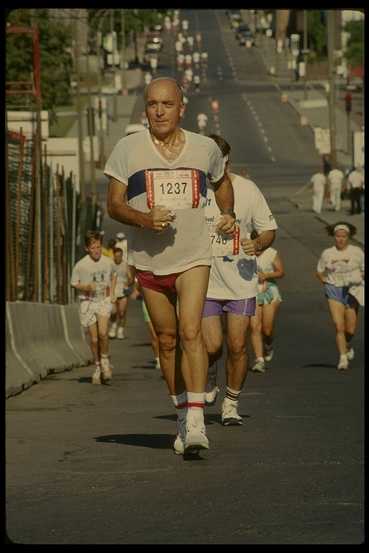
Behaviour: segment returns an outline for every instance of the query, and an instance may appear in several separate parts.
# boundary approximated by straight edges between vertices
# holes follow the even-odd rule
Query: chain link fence
[[[11,301],[37,301],[37,297],[41,297],[41,302],[65,304],[73,302],[73,292],[70,286],[70,278],[73,266],[84,253],[84,236],[87,230],[100,228],[101,210],[98,205],[93,205],[91,196],[83,203],[76,187],[75,176],[71,173],[66,175],[62,166],[53,167],[47,160],[47,151],[44,152],[40,188],[40,213],[36,213],[35,139],[26,139],[21,129],[19,133],[7,131],[6,186],[7,229],[6,236],[7,247],[6,286],[6,300]],[[36,215],[40,223],[40,241],[36,240]],[[39,284],[36,272],[40,262],[42,279]]]

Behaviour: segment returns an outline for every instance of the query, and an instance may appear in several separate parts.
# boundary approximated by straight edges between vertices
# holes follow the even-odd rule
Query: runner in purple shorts
[[[250,180],[229,172],[229,154],[231,149],[228,143],[218,135],[209,136],[217,143],[226,161],[225,170],[232,182],[234,193],[234,206],[237,226],[233,236],[219,234],[215,229],[221,213],[215,203],[212,189],[208,188],[207,204],[205,212],[211,238],[213,257],[206,299],[202,316],[202,330],[208,354],[209,365],[207,391],[204,402],[208,405],[214,405],[219,389],[216,384],[216,364],[222,355],[223,335],[222,317],[226,318],[226,342],[227,346],[226,367],[226,391],[221,410],[222,425],[242,425],[242,419],[238,412],[238,401],[247,374],[246,337],[251,317],[255,315],[258,286],[256,252],[266,249],[273,242],[277,225],[264,197],[255,184]],[[255,228],[259,234],[255,240],[250,239],[251,233]]]

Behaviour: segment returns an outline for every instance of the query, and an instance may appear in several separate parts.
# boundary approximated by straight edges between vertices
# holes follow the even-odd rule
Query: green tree
[[[326,15],[319,10],[307,10],[308,14],[308,28],[309,46],[310,50],[314,52],[317,60],[321,59],[327,56],[327,52],[327,36],[326,38],[327,29],[324,18]]]
[[[345,31],[351,33],[347,44],[346,57],[349,64],[354,67],[358,66],[363,65],[364,61],[364,21],[349,21],[345,26]]]
[[[50,18],[47,9],[18,9],[10,12],[7,20],[10,25],[30,27],[33,23],[39,28],[40,48],[41,80],[42,108],[53,111],[56,106],[65,104],[70,101],[70,79],[72,64],[71,54],[68,49],[72,43],[71,32],[67,26]],[[6,40],[6,81],[32,81],[33,61],[33,53],[31,35],[7,33]],[[18,96],[8,96],[8,107],[25,106],[25,99]]]

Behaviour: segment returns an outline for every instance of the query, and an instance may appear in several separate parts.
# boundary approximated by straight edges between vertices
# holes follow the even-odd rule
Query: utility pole
[[[332,166],[336,167],[336,121],[335,106],[336,102],[335,87],[335,67],[334,58],[335,36],[336,17],[335,10],[330,9],[326,10],[327,20],[327,34],[328,56],[328,75],[329,89],[328,94],[329,116],[330,144],[331,152],[330,157]]]
[[[104,64],[100,62],[102,61],[101,50],[103,36],[101,31],[102,25],[107,14],[108,13],[104,13],[99,21],[96,38],[97,51],[98,65],[97,69],[99,94],[98,97],[98,106],[99,128],[99,160],[100,168],[103,168],[105,161],[105,155],[104,134],[102,120],[103,122],[102,113],[102,74],[104,70]]]
[[[114,33],[114,9],[111,9],[110,16],[111,14],[110,21],[110,25],[112,40],[112,62],[113,72],[114,86],[115,88],[116,81],[116,77],[115,54],[117,49],[116,46],[116,41]],[[113,121],[117,121],[117,95],[118,94],[114,93],[113,98]]]
[[[92,195],[93,207],[96,203],[96,177],[94,155],[94,145],[93,141],[94,135],[94,122],[92,102],[91,95],[90,72],[89,59],[89,40],[88,43],[86,55],[86,63],[87,83],[88,105],[88,130],[90,150],[90,173],[92,189]]]
[[[121,77],[121,87],[122,95],[127,95],[126,77],[125,58],[125,10],[121,8],[121,57],[120,61]]]
[[[36,103],[36,125],[35,146],[34,150],[35,154],[35,231],[35,298],[37,302],[43,302],[43,297],[42,260],[41,254],[42,250],[42,232],[41,209],[42,179],[42,140],[41,111],[42,107],[41,86],[40,44],[39,41],[39,31],[35,19],[35,13],[32,9],[32,27],[33,33],[32,37],[33,43],[33,79],[34,99]]]
[[[304,22],[304,30],[303,39],[304,43],[303,47],[304,65],[304,97],[305,101],[308,97],[307,80],[307,69],[308,47],[308,17],[307,10],[303,10]]]
[[[82,114],[80,84],[80,69],[79,65],[80,59],[80,35],[78,25],[78,21],[75,21],[74,26],[75,37],[74,44],[75,72],[76,70],[76,87],[77,109],[78,137],[79,165],[79,187],[81,202],[83,206],[85,202],[85,183],[84,162],[83,139]]]

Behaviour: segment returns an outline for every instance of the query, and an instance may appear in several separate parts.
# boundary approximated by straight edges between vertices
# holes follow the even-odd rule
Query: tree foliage
[[[327,52],[327,29],[325,19],[325,13],[318,10],[307,10],[308,14],[308,30],[309,46],[310,50],[315,52],[317,60],[326,56]]]
[[[72,59],[68,49],[72,43],[71,33],[67,26],[49,17],[48,9],[16,9],[10,13],[7,20],[9,25],[31,27],[33,22],[39,30],[40,46],[42,109],[53,110],[56,106],[65,104],[70,101],[70,78],[72,63]],[[32,40],[31,35],[7,33],[6,40],[6,81],[31,81],[33,69],[33,55]],[[24,105],[25,99],[18,96],[8,96],[8,105],[14,107]]]
[[[346,56],[348,63],[354,67],[357,66],[363,65],[364,61],[364,21],[349,21],[345,26],[345,31],[351,33],[347,45]]]
[[[136,32],[139,33],[144,31],[145,27],[149,27],[161,21],[162,13],[168,10],[138,9],[124,9],[124,18],[125,36],[126,44],[130,43],[132,32]],[[113,10],[113,30],[117,31],[119,45],[121,37],[121,20],[122,9],[116,9],[111,10],[109,9],[89,9],[88,12],[90,29],[95,33],[99,27],[103,33],[109,33],[111,29],[111,13]]]

